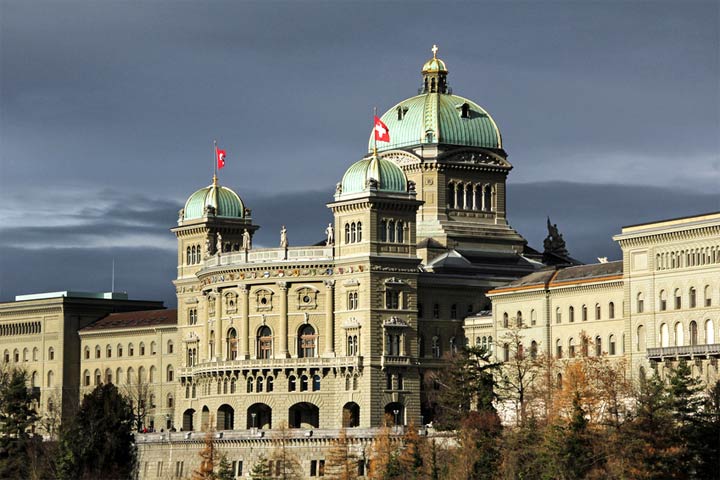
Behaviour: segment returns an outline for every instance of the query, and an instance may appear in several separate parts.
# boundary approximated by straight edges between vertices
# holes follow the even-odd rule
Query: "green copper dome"
[[[385,150],[435,144],[444,144],[496,149],[502,149],[502,139],[498,128],[491,116],[480,106],[471,100],[452,94],[447,82],[447,68],[444,62],[436,57],[437,47],[433,45],[433,57],[424,64],[422,70],[423,82],[420,95],[409,98],[397,104],[380,117],[389,130],[391,142],[378,142],[377,146],[378,150]],[[369,141],[369,152],[373,149],[373,134]]]
[[[216,182],[195,192],[188,199],[185,205],[183,216],[183,220],[189,220],[201,218],[206,216],[205,211],[206,207],[213,207],[215,210],[215,216],[225,217],[244,218],[244,205],[241,199],[233,190],[218,185]]]
[[[361,160],[350,166],[344,175],[341,184],[341,195],[359,193],[374,188],[378,191],[400,193],[407,193],[407,179],[405,175],[402,171],[396,164],[389,160],[378,158],[373,156]],[[377,182],[377,187],[372,187],[368,184],[371,179]]]

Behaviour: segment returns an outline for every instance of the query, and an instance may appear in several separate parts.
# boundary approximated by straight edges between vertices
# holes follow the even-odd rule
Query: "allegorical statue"
[[[287,232],[286,228],[283,224],[280,233],[280,247],[283,248],[288,248],[289,245],[287,237]]]
[[[220,232],[217,233],[216,250],[216,254],[220,254],[222,251],[222,236]]]
[[[334,229],[332,223],[329,223],[327,229],[326,227],[325,232],[327,237],[326,244],[327,246],[335,244],[334,243]]]
[[[213,244],[211,237],[208,235],[206,238],[205,247],[204,258],[208,259],[212,252]]]
[[[566,247],[566,243],[558,229],[557,224],[552,224],[548,216],[547,223],[548,234],[543,243],[544,247],[544,257],[550,254],[562,257],[569,257],[569,253]]]
[[[242,249],[246,251],[251,249],[252,247],[252,243],[251,236],[247,229],[244,229],[242,237]]]

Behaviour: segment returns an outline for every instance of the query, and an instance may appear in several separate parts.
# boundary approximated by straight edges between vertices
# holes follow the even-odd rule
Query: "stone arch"
[[[385,421],[386,425],[405,425],[405,406],[398,402],[392,402],[385,405],[384,409],[385,417]]]
[[[223,404],[218,408],[217,413],[216,430],[232,430],[234,427],[234,410],[231,406],[227,404]]]
[[[272,410],[270,406],[264,403],[253,403],[247,410],[247,429],[251,428],[268,429],[272,428]]]
[[[353,402],[347,402],[343,407],[343,412],[342,425],[347,428],[358,427],[360,424],[360,407],[357,403]]]
[[[300,402],[291,406],[288,411],[288,424],[290,428],[319,428],[319,409],[315,404],[308,402]]]
[[[182,427],[183,431],[194,431],[194,422],[193,424],[195,410],[191,408],[187,409],[183,412]]]

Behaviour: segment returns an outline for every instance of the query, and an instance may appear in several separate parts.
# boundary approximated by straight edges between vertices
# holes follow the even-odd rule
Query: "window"
[[[669,329],[667,324],[663,323],[660,328],[660,343],[661,347],[668,347],[669,345]]]
[[[50,360],[54,360],[54,348],[52,347],[51,346],[48,350],[48,359]]]
[[[508,361],[510,357],[510,352],[509,345],[508,343],[504,343],[503,346],[503,361]]]
[[[637,294],[636,307],[637,314],[638,313],[643,313],[644,311],[644,294],[641,292]]]
[[[570,358],[574,358],[576,353],[575,348],[575,342],[573,338],[570,338],[569,342],[568,343],[568,355]]]
[[[582,321],[587,321],[588,317],[588,312],[587,305],[582,305],[581,316]]]
[[[682,308],[682,304],[681,293],[680,289],[675,289],[674,294],[674,307],[677,311],[678,310]]]
[[[122,345],[118,344],[117,347],[117,355],[118,357],[122,357],[123,355],[123,349]]]
[[[268,376],[266,379],[266,391],[268,392],[272,392],[274,388],[274,379],[272,376]]]
[[[395,221],[390,219],[387,223],[388,232],[387,237],[387,241],[393,243],[395,242]]]
[[[432,341],[432,352],[433,358],[440,358],[441,356],[441,351],[440,340],[439,336],[433,336]]]
[[[288,390],[289,392],[293,392],[296,391],[296,377],[294,376],[290,376],[288,380]]]
[[[308,376],[304,375],[303,374],[300,378],[300,390],[301,392],[308,391]]]
[[[440,316],[439,311],[439,304],[435,303],[433,306],[433,318],[435,319],[439,319]]]
[[[83,376],[83,385],[86,386],[90,386],[91,379],[90,378],[90,372],[87,370],[85,370]]]
[[[595,320],[600,320],[601,318],[601,308],[600,304],[596,304],[595,307]]]
[[[517,311],[516,316],[516,323],[517,327],[521,327],[523,324],[522,313],[521,311]]]
[[[272,352],[272,332],[268,326],[263,326],[258,330],[257,339],[257,357],[261,359],[267,359],[271,358]]]
[[[602,341],[600,336],[595,337],[595,355],[597,356],[601,356],[602,354]]]
[[[101,349],[99,345],[96,345],[95,350],[95,358],[97,359],[101,358]]]
[[[712,306],[712,302],[711,289],[709,285],[706,285],[704,289],[705,306],[707,307],[711,307]]]
[[[106,348],[106,358],[111,358],[112,356],[112,349],[110,345],[107,345]]]
[[[317,335],[314,328],[311,325],[307,324],[300,327],[298,334],[298,356],[301,358],[308,358],[316,356]]]
[[[391,333],[387,332],[386,335],[386,346],[385,351],[386,355],[399,356],[400,354],[401,337],[400,334]]]
[[[399,309],[399,301],[400,295],[399,291],[388,289],[386,289],[385,295],[386,303],[385,307],[388,309]]]
[[[705,323],[705,344],[715,344],[714,324],[713,320],[709,319],[707,319]]]
[[[197,323],[197,309],[193,308],[188,311],[188,324],[191,325],[196,325]]]
[[[383,219],[380,223],[380,241],[382,242],[386,242],[387,240],[387,221]]]
[[[456,304],[452,304],[451,307],[451,311],[450,318],[453,319],[457,319],[457,306]]]
[[[90,357],[90,349],[87,345],[84,349],[84,357],[85,359],[89,359]]]
[[[247,380],[247,385],[246,392],[249,393],[253,393],[254,389],[254,380],[252,377],[248,377]],[[294,377],[291,377],[291,381],[294,385]],[[293,387],[290,391],[294,391]]]
[[[694,346],[698,344],[698,331],[697,324],[695,321],[691,321],[690,326],[690,345]]]
[[[696,289],[692,286],[689,290],[689,308],[695,308],[696,306],[696,298],[697,300]]]
[[[155,355],[157,351],[156,341],[152,341],[150,347],[150,353],[151,355]]]
[[[315,374],[312,378],[312,391],[320,391],[321,387],[321,379],[320,375]]]
[[[354,310],[358,309],[358,292],[349,292],[348,294],[348,298],[347,302],[348,306],[348,310]]]
[[[172,382],[174,378],[174,371],[172,366],[170,364],[167,368],[167,375],[166,373],[167,382]]]
[[[536,341],[534,339],[531,343],[530,350],[530,356],[532,359],[536,359],[537,357],[538,349],[538,345]]]
[[[461,106],[461,118],[465,119],[470,118],[470,116],[469,111],[470,113],[469,104],[467,103],[463,103]]]
[[[610,302],[608,306],[608,315],[609,319],[614,319],[615,317],[615,306],[613,302]]]
[[[504,312],[503,315],[503,323],[502,321],[503,328],[508,328],[509,326],[509,316],[507,312]]]
[[[144,356],[145,354],[145,347],[144,343],[141,342],[139,348],[139,354],[140,356]]]
[[[362,224],[361,222],[357,222],[357,234],[356,241],[358,242],[362,242]]]
[[[560,324],[562,320],[561,311],[560,307],[557,307],[556,310],[556,323]]]
[[[167,343],[167,353],[169,354],[173,354],[174,352],[174,345],[172,341],[170,339]]]
[[[684,345],[684,334],[683,327],[682,323],[678,322],[675,325],[675,346],[680,346]]]
[[[659,311],[663,311],[667,310],[667,294],[665,290],[661,290],[660,292],[659,299]]]
[[[397,232],[396,235],[396,239],[397,243],[404,243],[404,225],[403,221],[397,221],[396,224],[396,228]]]
[[[530,317],[531,323],[532,326],[536,325],[537,321],[537,315],[535,310],[533,308],[530,313]]]
[[[569,308],[569,322],[572,323],[574,322],[574,308],[575,307],[571,306]]]
[[[609,338],[609,355],[615,355],[616,353],[616,346],[615,339],[614,335],[610,335]]]
[[[350,228],[350,224],[348,223],[346,223],[344,227],[345,239],[345,243],[347,244],[351,243]]]
[[[347,338],[347,355],[350,356],[356,356],[358,353],[358,336],[356,335],[349,335]]]
[[[149,380],[148,378],[149,383],[154,383],[156,378],[156,370],[155,366],[151,366],[149,372]]]
[[[128,346],[128,356],[132,357],[134,354],[134,347],[132,343],[131,342]]]

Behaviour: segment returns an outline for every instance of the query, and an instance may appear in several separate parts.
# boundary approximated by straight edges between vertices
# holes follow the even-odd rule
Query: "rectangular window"
[[[243,473],[243,461],[241,460],[237,462],[237,465],[236,476],[241,477],[242,477]]]
[[[665,311],[667,308],[667,304],[666,300],[662,299],[660,301],[660,309],[661,311]]]
[[[423,305],[422,303],[418,303],[417,309],[418,313],[418,318],[423,318]]]
[[[386,290],[386,309],[399,309],[399,292],[392,290]]]
[[[433,318],[435,319],[439,319],[439,304],[435,303],[433,306]]]
[[[365,476],[365,464],[364,460],[359,460],[358,463],[358,476],[363,477],[361,476]]]
[[[318,465],[318,476],[324,476],[325,466],[325,460],[319,460]]]
[[[644,309],[644,300],[642,299],[638,299],[637,304],[637,312],[639,313],[643,313]]]
[[[315,460],[311,460],[310,465],[310,476],[313,477],[317,476],[317,461]]]

